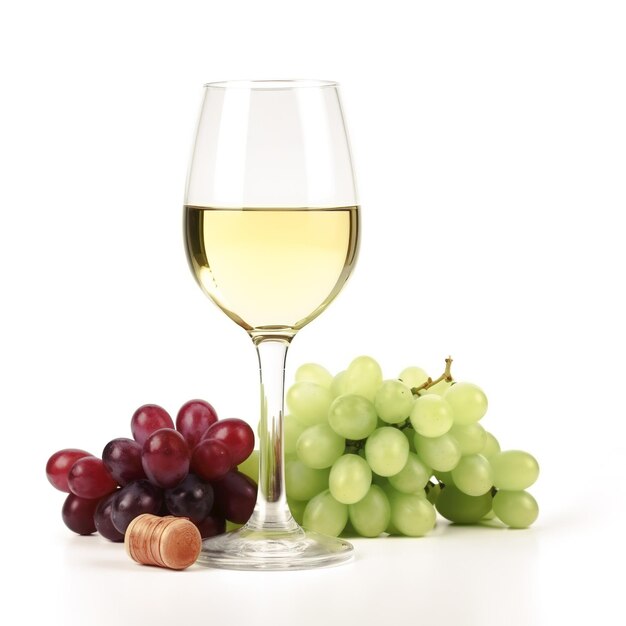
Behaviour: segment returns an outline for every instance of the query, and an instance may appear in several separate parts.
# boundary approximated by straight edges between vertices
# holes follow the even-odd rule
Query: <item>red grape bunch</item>
[[[175,424],[168,412],[156,404],[146,404],[137,409],[131,419],[132,438],[116,438],[107,443],[100,458],[80,449],[68,448],[55,452],[49,459],[46,466],[47,478],[54,487],[69,494],[62,507],[62,518],[68,528],[82,536],[97,532],[111,541],[121,542],[131,521],[140,514],[171,515],[189,518],[198,528],[203,539],[225,532],[227,520],[236,524],[244,524],[251,515],[256,500],[257,484],[237,468],[250,456],[254,448],[254,432],[245,421],[235,418],[219,419],[215,410],[208,402],[196,399],[186,402],[178,411]]]

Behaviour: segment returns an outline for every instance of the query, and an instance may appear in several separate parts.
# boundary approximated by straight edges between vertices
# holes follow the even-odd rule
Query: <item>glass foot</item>
[[[227,569],[246,570],[283,570],[306,569],[336,565],[350,560],[353,556],[353,546],[347,541],[298,528],[291,530],[255,530],[245,526],[237,530],[204,540],[197,563],[204,566]]]

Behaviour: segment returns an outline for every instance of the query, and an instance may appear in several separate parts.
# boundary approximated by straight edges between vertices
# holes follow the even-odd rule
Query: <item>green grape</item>
[[[330,389],[333,381],[333,377],[328,370],[319,364],[312,363],[308,363],[300,366],[295,373],[295,382],[311,382],[326,388]]]
[[[495,514],[492,509],[482,517],[482,520],[486,520],[487,521],[495,519]]]
[[[365,445],[365,454],[367,462],[373,471],[381,476],[391,476],[398,473],[404,466],[407,462],[409,451],[409,445],[407,440],[400,430],[396,428],[387,426],[375,430],[368,438]]]
[[[427,395],[432,394],[443,396],[448,389],[452,386],[453,383],[443,380],[433,385],[427,389],[420,391],[420,395],[421,394]]]
[[[539,466],[535,458],[527,452],[515,450],[509,450],[494,455],[489,459],[493,469],[494,484],[496,488],[509,491],[518,491],[523,490],[529,487],[537,480],[539,473]]]
[[[425,395],[417,398],[414,403],[410,416],[411,423],[416,432],[425,437],[439,437],[449,431],[453,423],[453,414],[450,405],[441,397],[437,395]]]
[[[345,447],[345,439],[337,434],[327,423],[310,426],[304,430],[297,441],[296,450],[298,458],[302,462],[309,467],[315,469],[322,469],[330,467],[343,454]]]
[[[373,402],[377,392],[382,383],[382,371],[379,364],[373,359],[367,356],[361,356],[354,359],[347,368],[343,381],[344,393],[360,395]]]
[[[394,424],[404,421],[409,415],[413,406],[413,396],[409,388],[401,382],[396,380],[386,380],[381,385],[376,394],[374,402],[375,408],[380,419],[387,423]]]
[[[329,390],[315,383],[303,381],[296,383],[290,387],[286,395],[286,402],[290,412],[301,422],[306,425],[311,425],[326,422],[328,411],[332,401],[332,396]]]
[[[370,488],[372,480],[372,472],[367,462],[359,456],[354,454],[346,454],[335,461],[330,471],[329,480],[329,490],[333,497],[339,502],[346,504],[352,504],[357,502],[363,498]]]
[[[284,417],[283,424],[283,443],[285,455],[296,455],[296,450],[297,440],[307,427],[307,426],[292,415],[289,414]]]
[[[401,432],[405,435],[409,443],[409,447],[410,451],[415,452],[415,432],[413,428],[407,426],[402,428]]]
[[[298,524],[302,525],[303,521],[304,511],[308,502],[306,501],[300,501],[289,498],[287,498],[287,502],[291,513],[294,519]]]
[[[295,459],[286,462],[285,467],[285,476],[287,496],[292,499],[301,501],[310,499],[322,491],[328,488],[329,469],[322,470],[309,468],[299,460]]]
[[[451,471],[457,464],[461,457],[461,452],[458,443],[447,433],[437,437],[431,438],[427,437],[423,437],[418,434],[415,435],[415,443],[417,454],[423,462],[435,470],[442,471]]]
[[[335,500],[328,489],[317,495],[309,501],[304,511],[302,525],[307,529],[327,535],[337,537],[344,529],[348,520],[348,506]]]
[[[350,522],[357,533],[364,537],[377,537],[386,530],[390,520],[391,511],[389,501],[382,488],[377,485],[372,484],[365,496],[358,502],[349,505],[348,510]]]
[[[456,424],[465,425],[477,422],[485,415],[488,407],[487,399],[483,391],[477,386],[471,383],[459,382],[451,386],[443,395],[443,396],[451,406]]]
[[[531,494],[522,490],[520,491],[498,491],[493,499],[493,511],[498,518],[506,525],[513,528],[525,528],[531,525],[537,519],[539,511],[537,502]]]
[[[398,378],[410,389],[417,387],[419,387],[427,381],[429,377],[427,373],[421,368],[412,366],[404,369],[400,374]]]
[[[225,527],[226,532],[230,532],[236,530],[237,530],[243,526],[243,524],[235,523],[228,520],[226,520],[226,529]]]
[[[248,476],[258,484],[259,468],[259,450],[253,450],[248,458],[241,463],[237,467],[238,471]]]
[[[338,373],[333,379],[330,389],[331,395],[335,398],[346,393],[344,388],[344,384],[346,371],[345,370]]]
[[[449,433],[458,443],[463,455],[476,454],[481,453],[484,447],[487,439],[487,434],[484,428],[478,422],[473,424],[463,425],[453,424]]]
[[[439,513],[445,518],[453,522],[461,524],[469,524],[476,523],[488,513],[492,507],[492,499],[490,491],[480,496],[470,496],[464,493],[452,485],[446,485],[441,491],[438,497],[436,506]]]
[[[393,491],[390,498],[391,512],[391,527],[400,533],[406,536],[417,537],[423,536],[429,532],[434,527],[436,519],[435,509],[424,495],[408,494]]]
[[[485,440],[484,445],[480,452],[482,455],[489,459],[500,452],[501,450],[498,440],[489,432],[485,430]]]
[[[493,472],[489,461],[481,455],[473,454],[462,457],[457,465],[451,472],[454,483],[459,490],[468,495],[473,496],[479,496],[488,492],[493,487]]]
[[[428,467],[419,459],[415,453],[409,452],[406,464],[396,475],[389,476],[388,480],[390,485],[399,492],[406,493],[416,493],[424,490],[425,485],[427,484],[433,471]]]
[[[328,414],[328,421],[332,429],[339,435],[348,439],[355,440],[365,439],[375,430],[377,423],[377,419],[376,410],[372,402],[361,396],[355,395],[342,395],[335,399],[331,405]]]

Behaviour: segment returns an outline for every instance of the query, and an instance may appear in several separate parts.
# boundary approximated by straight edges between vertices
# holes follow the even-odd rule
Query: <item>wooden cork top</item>
[[[141,564],[152,565],[178,570],[186,569],[198,559],[202,543],[200,532],[195,525],[186,518],[170,516],[161,517],[149,514],[142,514],[132,520],[126,531],[124,540],[126,551],[132,559]]]

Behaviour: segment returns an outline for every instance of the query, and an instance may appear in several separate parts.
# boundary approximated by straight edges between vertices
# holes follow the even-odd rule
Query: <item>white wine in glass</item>
[[[301,529],[292,517],[286,502],[282,434],[285,359],[288,347],[295,334],[326,308],[344,285],[356,261],[359,241],[359,209],[346,129],[336,83],[328,81],[276,80],[268,81],[233,81],[206,84],[187,185],[184,215],[186,248],[190,266],[202,290],[233,320],[247,331],[256,346],[260,365],[261,396],[259,489],[255,509],[248,523],[239,530],[203,541],[200,564],[235,569],[302,569],[339,563],[352,557],[352,546],[345,541]]]

